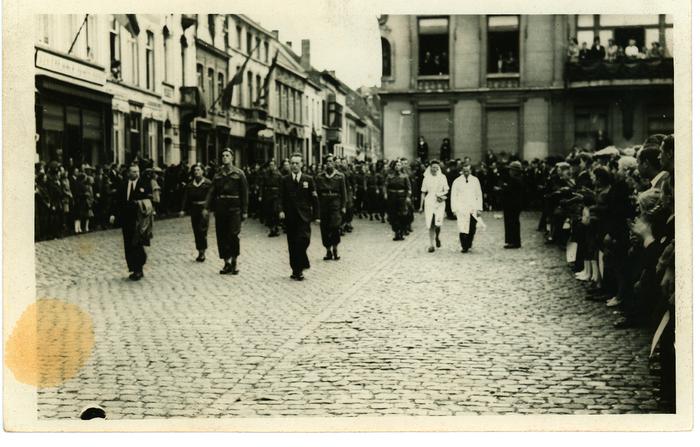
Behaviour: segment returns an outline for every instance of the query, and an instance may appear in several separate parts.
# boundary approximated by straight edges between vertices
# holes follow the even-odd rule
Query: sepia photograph
[[[689,67],[680,71],[674,53],[690,62],[689,48],[681,48],[679,4],[627,13],[491,12],[468,13],[424,6],[412,13],[323,2],[307,14],[280,13],[272,9],[211,8],[212,13],[140,13],[31,11],[21,23],[33,70],[21,73],[26,89],[5,92],[35,111],[18,122],[5,118],[5,264],[17,233],[26,241],[22,277],[4,273],[5,430],[33,431],[42,427],[109,430],[109,423],[153,422],[149,429],[240,430],[251,417],[273,432],[310,417],[333,432],[371,417],[373,427],[411,430],[451,417],[494,417],[505,428],[509,417],[541,417],[539,426],[520,418],[517,427],[557,430],[556,417],[580,429],[606,423],[605,416],[644,416],[646,421],[608,428],[658,429],[679,414],[692,415],[689,208],[683,201],[682,237],[676,245],[676,189],[690,178],[690,158]],[[8,426],[8,416],[21,400],[8,401],[8,391],[30,396],[29,421]],[[28,183],[33,169],[34,199],[6,189],[16,174]],[[682,127],[680,159],[674,155],[675,137]],[[34,220],[9,221],[15,209]],[[219,421],[223,425],[192,426],[188,421]],[[21,139],[9,140],[8,132],[22,130]]]

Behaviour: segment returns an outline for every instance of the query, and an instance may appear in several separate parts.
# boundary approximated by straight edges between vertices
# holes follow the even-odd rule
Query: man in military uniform
[[[311,232],[310,221],[319,219],[319,202],[313,177],[301,172],[302,158],[301,154],[295,153],[290,158],[290,174],[283,176],[281,183],[280,195],[282,207],[279,217],[285,221],[290,263],[292,274],[290,278],[299,281],[304,279],[303,270],[310,268],[310,264],[306,251],[310,243]]]
[[[270,230],[268,237],[274,237],[279,236],[279,220],[278,215],[279,211],[280,187],[281,175],[277,168],[274,160],[270,160],[267,168],[261,178],[262,194],[260,198],[261,202],[262,212],[265,224]]]
[[[227,148],[222,151],[222,166],[220,170],[214,177],[207,198],[205,212],[213,210],[215,214],[215,226],[219,256],[225,263],[219,274],[237,274],[236,262],[240,252],[239,234],[241,229],[241,222],[247,218],[248,200],[248,185],[246,177],[243,171],[233,165],[233,152]]]
[[[321,232],[323,244],[327,251],[324,260],[340,260],[337,247],[340,242],[342,219],[346,212],[347,198],[347,188],[345,178],[335,167],[334,157],[330,154],[325,156],[324,161],[324,171],[317,176],[316,183],[317,192],[319,196],[321,227]]]
[[[389,169],[384,186],[383,194],[385,201],[388,215],[388,219],[394,233],[394,241],[402,241],[407,233],[408,216],[411,202],[411,192],[410,181],[408,177],[402,170],[401,161],[394,160],[389,163]]]

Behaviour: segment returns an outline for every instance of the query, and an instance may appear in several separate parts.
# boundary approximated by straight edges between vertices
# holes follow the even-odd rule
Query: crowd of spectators
[[[579,43],[576,37],[569,38],[568,55],[568,59],[570,63],[590,64],[603,61],[611,63],[619,62],[632,61],[643,59],[658,59],[664,57],[664,53],[663,49],[658,42],[652,42],[651,47],[639,46],[635,39],[628,39],[626,45],[622,44],[618,45],[613,39],[608,39],[607,46],[602,45],[597,35],[589,48],[588,42]]]
[[[613,146],[591,153],[576,147],[565,159],[548,165],[543,190],[542,216],[539,229],[544,232],[546,243],[560,246],[566,253],[566,259],[577,280],[586,285],[588,300],[604,302],[617,317],[614,326],[621,329],[636,327],[648,330],[652,365],[660,369],[662,397],[672,411],[675,403],[674,304],[674,260],[675,244],[674,221],[674,135],[652,135],[640,146],[620,151]]]
[[[575,146],[567,156],[549,156],[542,160],[521,160],[513,154],[487,152],[481,163],[472,167],[482,186],[484,210],[495,211],[502,209],[502,184],[508,180],[508,166],[513,160],[522,163],[525,209],[542,210],[538,230],[544,233],[545,243],[558,246],[566,253],[566,260],[576,278],[586,286],[588,300],[605,302],[618,317],[614,327],[621,328],[639,327],[648,329],[661,371],[663,396],[673,406],[675,392],[674,317],[674,135],[652,135],[640,146],[620,150],[612,146],[593,152]],[[117,185],[124,179],[127,167],[112,164],[94,168],[88,165],[76,166],[52,162],[35,164],[35,237],[37,241],[108,228]],[[338,168],[352,185],[355,216],[384,221],[386,210],[380,193],[389,165],[381,160],[373,163],[340,158]],[[176,216],[182,209],[184,188],[191,179],[191,171],[186,164],[156,167],[152,160],[138,160],[142,174],[151,181],[157,217]],[[249,216],[263,219],[262,185],[266,172],[261,165],[243,166],[250,187]],[[420,206],[420,188],[427,165],[420,158],[409,163],[404,172],[410,177],[414,210]],[[450,185],[459,177],[464,163],[472,164],[469,157],[442,160],[441,167]],[[321,173],[321,165],[312,164],[302,167],[303,171],[313,176]],[[211,163],[205,167],[205,175],[212,179],[218,166]],[[290,172],[288,160],[283,160],[278,169],[282,175]],[[455,219],[448,198],[446,206],[447,218]]]

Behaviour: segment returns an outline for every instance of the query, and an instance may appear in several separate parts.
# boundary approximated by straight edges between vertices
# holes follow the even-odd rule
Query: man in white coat
[[[453,181],[450,197],[453,211],[457,217],[460,241],[462,249],[462,253],[467,253],[471,247],[476,230],[477,219],[481,215],[483,204],[483,196],[481,186],[478,178],[471,175],[471,165],[465,164],[462,168],[462,175]]]

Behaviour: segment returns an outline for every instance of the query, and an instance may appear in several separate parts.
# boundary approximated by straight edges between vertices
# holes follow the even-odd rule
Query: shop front
[[[114,154],[111,149],[110,138],[112,122],[111,107],[111,96],[103,92],[57,80],[47,76],[37,75],[36,80],[36,127],[38,136],[35,161],[56,161],[67,166],[79,166],[85,163],[92,165],[114,162]]]

